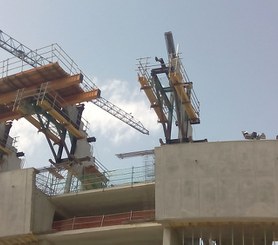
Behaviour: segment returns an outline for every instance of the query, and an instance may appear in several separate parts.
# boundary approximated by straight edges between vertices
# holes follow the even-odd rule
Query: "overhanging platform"
[[[79,216],[100,215],[106,214],[126,212],[128,210],[145,210],[154,208],[155,196],[155,183],[151,183],[147,184],[137,184],[132,186],[124,187],[115,187],[104,189],[85,191],[77,193],[70,193],[57,196],[50,197],[51,202],[57,207],[57,212],[62,211],[61,215],[69,217]]]
[[[51,234],[39,235],[37,237],[39,241],[47,241],[51,243],[51,244],[68,245],[78,244],[83,245],[95,244],[96,245],[106,245],[115,244],[130,245],[128,244],[139,245],[144,244],[161,245],[163,238],[163,229],[162,225],[154,222],[148,222],[146,223],[134,224],[111,226],[107,227],[95,228],[82,229],[78,230],[64,231]]]
[[[3,115],[0,120],[0,122],[7,120],[19,119],[21,117],[25,117],[21,113],[17,111],[18,106],[24,101],[29,100],[34,101],[38,99],[42,99],[49,94],[53,97],[58,98],[59,106],[63,107],[74,104],[92,100],[98,98],[100,95],[100,89],[92,89],[86,92],[82,87],[83,75],[79,74],[71,75],[64,71],[57,62],[39,67],[34,68],[18,73],[0,79],[0,114]]]

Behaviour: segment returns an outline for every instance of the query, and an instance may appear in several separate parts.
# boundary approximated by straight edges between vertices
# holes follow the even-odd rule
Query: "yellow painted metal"
[[[52,106],[51,105],[48,101],[44,100],[38,104],[38,105],[45,110],[52,116],[61,124],[73,135],[78,139],[86,138],[85,137],[85,136],[83,132],[82,132],[78,129],[67,119],[58,111]]]
[[[159,119],[159,123],[160,121],[162,123],[167,122],[167,118],[161,107],[158,102],[158,100],[151,87],[148,82],[147,78],[143,76],[139,76],[138,79],[141,85],[141,89],[144,90],[145,93],[151,104],[151,106],[155,111]]]
[[[25,119],[28,121],[33,125],[41,132],[42,132],[50,139],[56,144],[60,143],[61,141],[59,137],[58,137],[54,134],[48,129],[42,129],[39,121],[38,121],[30,115],[29,116],[25,116]]]
[[[61,142],[60,138],[48,129],[42,129],[40,122],[30,115],[28,113],[22,106],[17,109],[16,113],[18,113],[28,121],[34,126],[41,132],[42,132],[50,139],[56,144],[60,143]]]
[[[62,102],[61,105],[63,107],[70,105],[72,105],[83,102],[90,101],[96,99],[100,97],[100,90],[98,89],[94,89],[94,90],[73,95],[73,96],[64,97]]]
[[[199,116],[198,115],[194,109],[192,105],[189,97],[184,86],[184,82],[181,74],[179,70],[175,70],[177,71],[171,72],[169,74],[169,78],[177,93],[179,98],[181,101],[188,116],[191,121],[197,121],[199,120]]]

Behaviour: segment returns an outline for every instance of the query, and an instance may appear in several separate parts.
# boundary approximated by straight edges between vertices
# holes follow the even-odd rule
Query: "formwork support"
[[[81,139],[85,137],[84,133],[82,132],[78,129],[71,123],[69,119],[65,118],[60,112],[61,111],[57,111],[48,101],[44,100],[37,104],[46,111],[60,123],[72,134],[76,137],[76,138]]]
[[[60,139],[60,138],[48,129],[43,129],[39,121],[34,118],[35,117],[29,116],[25,116],[25,119],[28,121],[34,126],[41,132],[45,134],[48,138],[52,140],[54,144],[59,144],[61,140]]]
[[[100,94],[100,90],[96,89],[95,90],[81,93],[76,95],[65,97],[63,98],[64,100],[61,104],[62,107],[66,107],[67,106],[72,105],[83,102],[87,102],[99,98]]]
[[[160,123],[165,123],[167,122],[167,118],[162,108],[162,106],[160,106],[157,98],[155,94],[152,89],[152,86],[148,84],[148,82],[147,78],[143,76],[139,76],[138,79],[141,85],[141,88],[145,93],[150,102],[151,106],[151,108],[153,108],[158,117]]]
[[[190,96],[188,93],[189,89],[186,88],[186,86],[191,86],[185,81],[184,80],[180,68],[179,59],[178,57],[171,60],[171,68],[174,70],[169,73],[169,78],[172,84],[176,91],[178,96],[191,123],[199,123],[199,116],[193,107],[192,103],[191,102]]]

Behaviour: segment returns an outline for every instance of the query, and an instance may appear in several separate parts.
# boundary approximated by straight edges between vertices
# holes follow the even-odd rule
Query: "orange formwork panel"
[[[69,74],[64,71],[59,65],[58,63],[50,63],[50,64],[39,67],[33,68],[26,71],[20,72],[0,79],[0,94],[1,94],[14,91],[16,89],[20,89],[34,86],[38,86],[42,83],[67,77]]]
[[[21,98],[26,98],[31,97],[37,95],[40,87],[43,84],[46,90],[49,91],[58,91],[62,89],[69,88],[69,87],[77,85],[82,82],[83,77],[80,73],[76,75],[68,76],[64,78],[59,79],[50,81],[39,85],[33,85],[29,87],[23,88],[5,93],[1,93],[0,100],[0,104],[7,104],[15,101],[18,95],[20,94]]]
[[[100,90],[98,89],[94,89],[94,90],[86,92],[84,92],[70,96],[66,97],[63,97],[63,102],[61,104],[62,107],[69,106],[67,105],[72,105],[83,102],[87,102],[98,98],[100,97]]]

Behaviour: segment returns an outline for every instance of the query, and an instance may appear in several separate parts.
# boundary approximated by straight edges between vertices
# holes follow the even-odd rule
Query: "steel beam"
[[[65,117],[58,111],[50,105],[50,103],[45,100],[44,100],[37,105],[39,106],[45,110],[53,117],[62,125],[73,135],[78,139],[80,139],[85,138],[85,136],[83,132],[82,132],[78,129]]]
[[[61,105],[63,108],[69,105],[74,105],[78,103],[91,101],[92,100],[96,99],[100,97],[100,90],[98,89],[94,89],[94,90],[73,95],[73,96],[64,97],[62,102]]]
[[[53,144],[59,144],[60,142],[61,141],[59,137],[58,137],[54,134],[48,129],[43,129],[40,123],[40,122],[30,115],[29,116],[25,116],[25,119],[28,121],[34,126],[41,132],[43,133],[50,139],[55,143]]]

